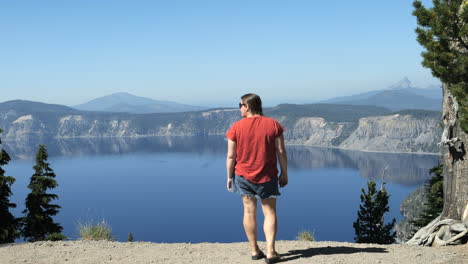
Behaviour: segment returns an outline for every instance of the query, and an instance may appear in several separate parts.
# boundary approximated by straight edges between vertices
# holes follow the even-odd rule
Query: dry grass
[[[112,231],[111,227],[103,220],[101,222],[97,223],[79,223],[78,226],[78,232],[81,239],[86,240],[106,240],[110,241],[113,240]]]
[[[305,230],[300,232],[299,232],[296,239],[299,241],[315,241],[315,239],[313,235],[310,231]]]

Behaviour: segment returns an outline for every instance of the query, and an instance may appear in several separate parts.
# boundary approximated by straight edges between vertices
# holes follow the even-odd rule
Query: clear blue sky
[[[273,105],[281,102],[304,103],[332,97],[385,88],[407,76],[415,85],[424,86],[439,83],[431,75],[429,70],[422,67],[420,54],[422,50],[415,38],[416,19],[412,15],[412,0],[373,1],[369,0],[356,1],[268,0],[205,1],[201,0],[133,1],[108,0],[50,1],[43,0],[19,1],[0,0],[0,102],[15,99],[23,99],[69,105],[76,105],[98,97],[117,92],[126,92],[159,100],[168,100],[197,105],[235,105],[240,95],[251,91],[261,95],[266,105]]]

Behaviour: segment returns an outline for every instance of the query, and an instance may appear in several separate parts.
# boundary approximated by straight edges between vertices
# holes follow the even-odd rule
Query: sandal
[[[281,261],[281,256],[278,254],[277,254],[273,257],[269,258],[265,258],[265,262],[268,264],[277,263],[280,259]]]
[[[261,251],[256,255],[251,256],[251,259],[254,260],[259,260],[264,258],[267,256]]]

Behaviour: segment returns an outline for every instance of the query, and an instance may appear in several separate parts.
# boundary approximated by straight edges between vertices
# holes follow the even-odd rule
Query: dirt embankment
[[[215,263],[265,263],[264,260],[251,261],[248,243],[204,243],[196,244],[176,243],[172,244],[141,242],[126,243],[103,241],[65,241],[61,242],[43,242],[0,245],[0,264],[28,263],[41,264],[70,263],[85,264],[126,263],[202,263],[206,264]],[[283,258],[282,263],[355,263],[363,264],[368,263],[452,263],[468,263],[468,245],[439,247],[434,248],[411,246],[401,244],[385,245],[327,242],[277,241],[277,249]],[[265,244],[260,242],[260,247],[264,248]]]

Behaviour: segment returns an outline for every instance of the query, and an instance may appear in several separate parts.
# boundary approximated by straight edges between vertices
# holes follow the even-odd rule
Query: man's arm
[[[232,189],[232,181],[234,174],[234,169],[236,158],[236,142],[232,140],[228,139],[228,146],[226,163],[227,177],[227,189],[230,190]]]
[[[287,170],[288,162],[287,155],[284,143],[284,136],[282,135],[275,138],[275,145],[278,158],[280,165],[281,172],[279,180],[279,183],[280,187],[285,187],[288,183],[288,174]]]

